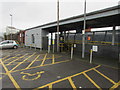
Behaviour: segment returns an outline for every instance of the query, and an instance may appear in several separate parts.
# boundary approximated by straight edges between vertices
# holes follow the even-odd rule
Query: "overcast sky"
[[[57,9],[57,3],[56,5],[57,0],[9,0],[9,3],[8,0],[0,0],[0,32],[5,32],[5,30],[6,26],[10,26],[10,15],[8,14],[12,14],[13,16],[13,26],[19,29],[21,29],[25,30],[25,29],[40,25],[47,23],[52,22],[57,20],[57,13],[56,15]],[[83,14],[84,9],[84,0],[59,0],[60,2],[60,19],[64,19],[69,17],[76,16],[82,14]],[[87,12],[95,11],[98,10],[110,7],[117,5],[118,5],[119,0],[86,0],[87,2]]]

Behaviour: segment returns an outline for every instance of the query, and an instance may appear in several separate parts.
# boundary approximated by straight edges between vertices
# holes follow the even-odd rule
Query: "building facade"
[[[20,44],[24,44],[25,42],[25,31],[27,30],[20,30],[20,32],[18,34],[18,41]]]
[[[42,46],[42,42],[45,42],[41,39],[44,37],[47,37],[48,32],[44,30],[43,31],[41,27],[34,27],[36,28],[27,29],[25,32],[25,46],[35,47],[38,48],[42,49],[43,47]]]

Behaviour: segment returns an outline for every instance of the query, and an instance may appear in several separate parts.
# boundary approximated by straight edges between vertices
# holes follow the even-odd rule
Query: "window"
[[[35,43],[34,33],[33,35],[32,33],[32,43]]]
[[[13,43],[13,41],[9,41],[8,43]]]
[[[10,42],[8,41],[4,42],[0,43],[2,44],[8,44]]]

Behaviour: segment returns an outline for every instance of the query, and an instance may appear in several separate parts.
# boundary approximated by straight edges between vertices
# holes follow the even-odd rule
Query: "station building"
[[[86,32],[85,35],[86,40],[85,41],[85,55],[88,56],[91,49],[92,45],[96,45],[99,47],[99,51],[100,52],[96,53],[96,56],[111,58],[118,60],[119,54],[119,49],[118,49],[120,37],[119,34],[120,29],[118,29],[117,31],[116,26],[120,26],[119,19],[117,18],[120,18],[120,5],[116,6],[104,9],[97,11],[91,12],[86,14],[86,29],[93,28],[97,28],[112,27],[112,31],[108,30],[102,31],[102,34],[95,31],[93,32]],[[84,22],[84,14],[81,15],[72,17],[65,19],[59,21],[59,25],[60,33],[59,31],[60,37],[61,38],[62,36],[64,43],[64,50],[66,47],[68,51],[69,50],[72,44],[76,44],[76,48],[74,51],[74,53],[79,54],[79,56],[81,56],[82,50],[82,37],[83,37],[82,33]],[[47,38],[48,33],[50,33],[52,34],[57,32],[57,21],[50,23],[26,29],[25,36],[25,46],[29,46],[39,48],[42,50],[42,49],[47,50],[48,42],[48,36]],[[76,32],[74,33],[70,33],[71,30],[75,30]],[[55,40],[55,51],[56,49],[56,44],[57,40]],[[51,51],[53,46],[51,44]]]

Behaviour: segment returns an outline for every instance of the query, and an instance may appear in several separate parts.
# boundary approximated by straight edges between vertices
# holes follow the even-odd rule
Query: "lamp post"
[[[11,31],[10,36],[12,41],[12,14],[10,14],[11,20]]]
[[[84,25],[82,33],[82,58],[86,57],[85,56],[85,35],[86,23],[86,0],[85,0],[84,5]]]
[[[59,0],[57,0],[57,52],[59,52]]]

